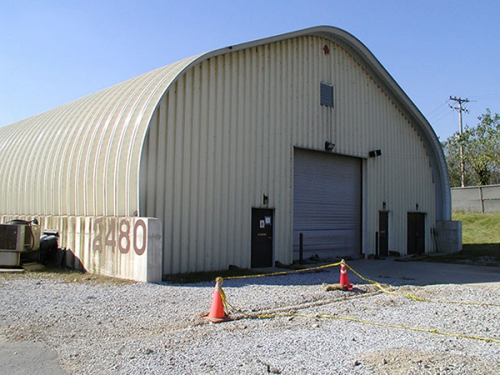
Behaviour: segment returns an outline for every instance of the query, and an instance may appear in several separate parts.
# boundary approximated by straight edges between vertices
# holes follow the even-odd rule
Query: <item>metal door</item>
[[[252,240],[251,263],[251,268],[271,267],[273,259],[273,210],[269,209],[260,209],[254,208],[252,211]]]
[[[421,254],[425,253],[425,213],[407,213],[407,254]]]
[[[299,252],[300,234],[303,233],[303,245],[304,255],[306,259],[316,254],[325,259],[338,257],[342,258],[359,254],[361,249],[361,159],[307,150],[295,149],[294,156],[294,192],[293,223],[294,259],[299,259]]]
[[[388,218],[389,216],[387,211],[380,211],[379,214],[379,254],[377,255],[383,256],[387,256],[388,254]]]

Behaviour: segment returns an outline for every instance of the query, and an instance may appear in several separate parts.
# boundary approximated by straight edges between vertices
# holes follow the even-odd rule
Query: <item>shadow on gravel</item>
[[[224,279],[224,286],[239,287],[250,285],[316,285],[324,283],[337,283],[339,280],[339,271],[337,266],[330,269],[325,269],[313,271],[296,272],[280,275],[269,275],[275,272],[287,272],[287,270],[281,269],[268,269],[264,270],[260,273],[249,272],[236,275],[228,275],[226,271],[215,272],[209,277],[200,276],[195,274],[191,275],[176,275],[173,277],[168,277],[164,279],[164,283],[171,285],[177,285],[185,287],[193,286],[198,287],[206,285],[212,287],[215,283],[215,278],[219,276]]]
[[[500,283],[500,267],[442,263],[419,261],[396,261],[397,258],[389,258],[382,260],[354,260],[346,263],[363,277],[384,284],[399,286],[404,285],[464,284]],[[245,273],[239,275],[229,274],[224,271],[207,274],[177,275],[182,277],[165,281],[169,285],[181,285],[185,287],[194,286],[198,287],[202,286],[213,287],[215,281],[210,281],[210,277],[214,280],[218,276],[225,278],[224,287],[240,287],[248,285],[271,285],[275,286],[300,285],[320,285],[324,283],[330,284],[339,282],[339,266],[325,269],[297,273],[293,272],[285,275],[259,277],[264,273],[287,271],[282,269],[266,269],[259,275],[253,275]],[[348,272],[349,281],[354,284],[368,284],[368,282],[357,277],[354,272]],[[242,275],[246,278],[237,278]]]

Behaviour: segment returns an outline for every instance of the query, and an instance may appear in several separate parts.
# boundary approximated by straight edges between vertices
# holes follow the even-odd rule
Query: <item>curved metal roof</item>
[[[151,118],[160,100],[172,83],[188,69],[203,60],[235,51],[311,34],[345,44],[384,85],[420,127],[418,131],[436,163],[437,181],[441,188],[443,219],[449,219],[451,214],[451,200],[446,163],[443,152],[437,137],[429,123],[376,58],[358,39],[343,30],[328,26],[320,26],[220,49],[191,57],[158,69],[36,116],[0,128],[0,149],[1,167],[0,193],[3,214],[88,215],[132,215],[138,208],[138,176],[141,151]]]
[[[198,56],[194,56],[161,68],[41,114],[4,127],[0,128],[0,158],[5,161],[0,168],[7,178],[0,181],[5,213],[19,214],[86,215],[131,215],[137,207],[133,206],[136,197],[125,198],[128,194],[137,193],[137,173],[141,147],[153,112],[158,102],[170,84]],[[122,202],[117,202],[119,196],[118,191],[123,191]],[[103,197],[100,203],[98,197]]]

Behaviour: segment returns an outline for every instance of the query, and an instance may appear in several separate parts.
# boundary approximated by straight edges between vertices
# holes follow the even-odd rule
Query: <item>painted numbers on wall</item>
[[[122,254],[128,254],[132,246],[137,255],[141,255],[146,251],[147,228],[146,223],[141,219],[136,220],[132,226],[130,218],[123,218],[118,221],[118,226],[116,218],[97,218],[94,222],[92,230],[92,249],[95,251],[103,251],[107,248],[111,248],[112,252],[115,252],[117,247]]]

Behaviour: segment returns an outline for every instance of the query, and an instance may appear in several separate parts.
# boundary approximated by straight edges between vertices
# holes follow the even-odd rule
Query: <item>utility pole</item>
[[[464,108],[463,105],[464,103],[468,103],[470,100],[466,98],[465,99],[458,97],[454,97],[450,96],[450,100],[454,101],[459,104],[456,108],[450,105],[450,109],[451,108],[458,111],[459,117],[459,131],[460,137],[463,132],[462,117],[462,112],[468,113],[468,109]],[[465,187],[465,167],[463,153],[463,145],[460,141],[460,153],[461,175],[461,187]]]

